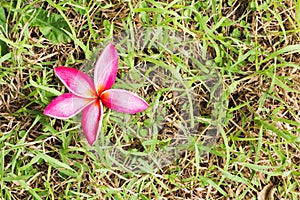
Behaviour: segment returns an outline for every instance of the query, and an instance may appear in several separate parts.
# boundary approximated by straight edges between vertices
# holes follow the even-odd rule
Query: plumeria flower
[[[122,89],[111,89],[111,88],[115,81],[118,68],[118,55],[114,46],[110,43],[104,49],[96,61],[94,72],[94,81],[85,73],[79,70],[73,68],[60,66],[55,68],[54,72],[70,92],[61,95],[57,97],[48,105],[44,111],[44,114],[48,116],[60,119],[67,119],[72,117],[82,111],[82,126],[84,134],[89,144],[92,146],[96,140],[100,131],[103,117],[103,105],[113,110],[124,113],[133,114],[143,111],[149,107],[148,103],[136,94]]]

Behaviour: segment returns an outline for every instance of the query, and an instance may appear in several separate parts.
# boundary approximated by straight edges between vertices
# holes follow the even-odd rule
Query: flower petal
[[[134,93],[125,90],[119,89],[110,89],[103,92],[100,97],[103,104],[107,107],[111,109],[116,111],[130,114],[134,114],[142,111],[148,108],[148,103],[140,97]]]
[[[44,114],[48,116],[60,119],[65,119],[70,118],[74,116],[78,113],[85,107],[93,101],[93,99],[88,99],[80,97],[77,96],[71,93],[66,93],[57,97],[53,100],[50,103],[44,110]]]
[[[111,88],[115,81],[117,73],[118,67],[118,55],[116,50],[114,46],[110,42],[104,49],[98,58],[95,66],[94,75],[94,83],[97,91],[99,95],[100,94],[104,91]]]
[[[63,83],[72,93],[82,97],[88,98],[92,98],[96,96],[95,88],[93,83],[90,77],[86,74],[74,68],[66,67],[57,67],[54,69],[55,73],[58,77]]]
[[[83,108],[82,115],[82,125],[84,134],[89,144],[92,146],[95,142],[97,138],[101,128],[103,116],[103,108],[102,103],[98,100],[95,101],[84,109]]]

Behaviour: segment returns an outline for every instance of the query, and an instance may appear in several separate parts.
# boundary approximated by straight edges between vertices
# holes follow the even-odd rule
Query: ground
[[[299,144],[300,140],[300,47],[299,42],[300,2],[295,0],[209,1],[165,1],[157,2],[149,0],[141,1],[19,1],[0,1],[0,45],[1,49],[0,66],[0,195],[3,199],[261,199],[300,199],[300,170]],[[192,145],[170,162],[151,172],[142,172],[103,163],[94,149],[85,142],[76,119],[60,120],[44,116],[42,112],[54,97],[67,91],[53,72],[54,67],[62,65],[80,69],[104,47],[103,43],[127,31],[138,27],[171,30],[175,30],[198,42],[206,53],[205,61],[210,60],[211,65],[221,76],[222,95],[218,93],[218,99],[221,103],[222,120],[218,121],[213,137],[214,141],[203,151],[201,136],[194,135]],[[110,137],[110,142],[123,145],[141,152],[163,148],[159,141],[172,142],[179,129],[173,123],[184,115],[176,110],[181,103],[177,93],[152,84],[147,80],[140,86],[132,84],[130,89],[142,96],[151,106],[158,105],[164,108],[166,131],[159,134],[155,140],[151,137],[141,141],[137,135],[126,135],[122,130],[123,115],[107,110],[101,134]],[[120,65],[116,86],[121,86],[125,77],[134,76],[133,70],[141,63],[148,62],[169,66],[170,70],[175,69],[183,77],[192,77],[195,82],[189,86],[199,86],[196,92],[201,112],[199,119],[201,126],[196,130],[203,133],[211,107],[208,105],[211,99],[199,80],[199,71],[192,68],[177,67],[180,58],[159,49],[145,50],[141,52],[120,52]],[[133,116],[125,116],[128,121],[140,127],[146,127],[152,116],[151,109]],[[115,44],[121,50],[120,42]],[[125,80],[138,80],[133,77]]]

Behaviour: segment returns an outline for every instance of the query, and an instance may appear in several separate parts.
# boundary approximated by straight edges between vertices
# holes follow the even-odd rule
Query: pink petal
[[[103,104],[107,107],[111,109],[116,111],[130,114],[134,114],[142,111],[148,108],[148,103],[140,97],[134,93],[125,90],[119,89],[110,89],[103,92],[100,97]]]
[[[63,83],[72,93],[77,95],[78,96],[89,98],[92,98],[96,96],[95,92],[95,88],[93,83],[90,77],[86,74],[74,68],[64,67],[57,67],[54,69],[55,73]]]
[[[44,114],[48,116],[60,119],[65,119],[70,118],[74,116],[78,113],[85,107],[93,101],[95,100],[93,99],[88,99],[80,97],[77,96],[71,93],[66,93],[57,97],[53,100],[50,103],[44,110]]]
[[[103,108],[102,103],[98,100],[97,100],[91,104],[84,109],[83,108],[82,115],[82,125],[84,134],[89,144],[92,146],[95,142],[97,138],[100,131],[102,122],[103,114]]]
[[[97,60],[95,67],[94,74],[94,83],[97,91],[99,95],[100,94],[104,91],[111,88],[115,81],[117,73],[118,67],[118,55],[116,50],[114,46],[111,43],[106,46]]]

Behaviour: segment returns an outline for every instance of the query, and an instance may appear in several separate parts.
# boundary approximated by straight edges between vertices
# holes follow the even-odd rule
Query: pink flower
[[[96,140],[100,131],[103,117],[103,105],[113,110],[124,113],[133,114],[143,111],[149,107],[148,103],[134,93],[120,89],[111,89],[111,88],[115,81],[118,68],[118,55],[114,46],[111,43],[107,46],[106,46],[96,62],[94,73],[94,83],[92,80],[87,74],[76,69],[67,67],[57,67],[53,70],[57,76],[68,89],[71,92],[63,94],[57,97],[48,105],[44,111],[44,114],[48,116],[60,119],[65,119],[70,118],[82,111],[82,125],[84,134],[89,144],[92,146]]]

